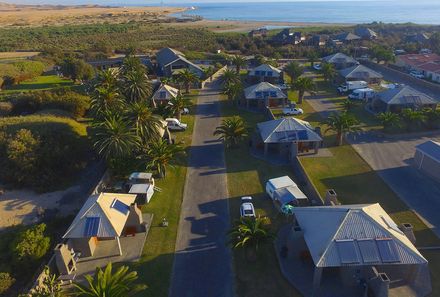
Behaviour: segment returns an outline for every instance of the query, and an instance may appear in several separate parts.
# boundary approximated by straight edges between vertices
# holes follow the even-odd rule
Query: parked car
[[[369,88],[365,88],[361,89],[358,89],[353,91],[348,97],[349,99],[354,100],[367,100],[373,98],[376,94],[376,93],[373,89]]]
[[[366,88],[368,87],[368,83],[365,81],[349,81],[342,85],[337,88],[338,92],[342,94],[358,89]]]
[[[167,122],[167,126],[170,131],[182,131],[186,130],[187,126],[187,124],[183,123],[181,123],[178,119],[174,118],[166,118],[165,121]]]
[[[188,114],[189,114],[189,109],[187,108],[183,108],[183,111],[182,109],[181,114],[185,115]]]
[[[284,115],[298,115],[303,114],[303,110],[300,108],[288,107],[286,108],[285,109],[284,107],[282,111]]]
[[[411,71],[410,74],[412,76],[415,78],[422,79],[424,78],[424,75],[422,73],[415,71]]]
[[[255,217],[255,210],[252,201],[252,197],[248,196],[245,196],[241,198],[241,201],[242,203],[240,207],[240,216],[243,217]]]
[[[315,70],[320,71],[322,68],[321,64],[314,64],[313,67]]]

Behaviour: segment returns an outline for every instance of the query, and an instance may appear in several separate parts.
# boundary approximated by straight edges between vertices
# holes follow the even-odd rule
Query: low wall
[[[225,66],[224,66],[218,70],[213,74],[209,77],[203,81],[200,82],[200,87],[202,90],[205,86],[205,84],[210,82],[219,77],[227,68],[226,64]]]
[[[433,83],[425,80],[415,78],[410,75],[395,68],[389,67],[368,61],[363,61],[362,64],[364,64],[373,70],[381,72],[386,75],[391,75],[395,76],[401,80],[403,80],[406,84],[410,84],[421,88],[428,89],[429,91],[437,93],[440,92],[440,84]]]
[[[297,157],[292,160],[292,165],[294,173],[297,179],[298,179],[299,185],[303,191],[304,191],[310,202],[312,206],[323,205],[322,199],[314,184],[313,183],[305,170],[298,157]]]

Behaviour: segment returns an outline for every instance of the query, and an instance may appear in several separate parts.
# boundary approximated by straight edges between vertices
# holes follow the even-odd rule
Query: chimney
[[[400,227],[400,229],[410,241],[414,244],[416,243],[416,238],[413,231],[413,227],[412,224],[408,223],[402,223]]]
[[[338,205],[340,204],[337,199],[337,195],[334,189],[328,189],[326,192],[325,196],[325,200],[324,201],[326,206]]]

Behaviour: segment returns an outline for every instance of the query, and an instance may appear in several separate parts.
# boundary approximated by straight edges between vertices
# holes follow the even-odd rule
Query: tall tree
[[[427,119],[425,114],[421,111],[417,110],[413,110],[409,108],[405,108],[407,109],[403,109],[401,115],[403,120],[406,125],[407,132],[408,131],[416,130],[422,127],[423,122]]]
[[[131,71],[123,75],[122,87],[123,93],[129,102],[145,100],[146,102],[152,94],[152,86],[145,71]]]
[[[302,104],[305,92],[313,91],[315,88],[315,84],[312,78],[308,77],[299,77],[299,78],[295,80],[292,84],[292,90],[294,90],[298,91],[298,104]]]
[[[171,99],[168,104],[167,107],[176,118],[180,121],[182,112],[184,109],[185,108],[189,106],[188,100],[183,97],[183,96],[179,94],[179,95]]]
[[[128,120],[135,129],[136,133],[139,137],[143,146],[147,145],[148,142],[155,141],[161,138],[161,131],[163,127],[162,119],[157,115],[153,114],[152,110],[149,107],[147,102],[143,101],[135,101],[127,106],[126,115]]]
[[[118,83],[119,75],[119,71],[115,69],[111,68],[112,69],[108,69],[98,72],[96,79],[95,87],[114,88],[116,88]]]
[[[285,66],[284,71],[288,74],[291,79],[292,82],[299,78],[303,73],[305,69],[296,62],[293,61],[291,62]]]
[[[236,72],[229,69],[226,69],[222,74],[220,79],[222,83],[223,86],[226,86],[233,83],[241,82],[240,77]]]
[[[318,60],[318,55],[316,51],[313,50],[308,53],[307,57],[311,65],[311,67],[313,67],[315,62]]]
[[[337,136],[336,138],[338,147],[343,144],[343,139],[346,133],[359,131],[359,121],[351,114],[345,112],[340,114],[336,113],[329,116],[326,122],[329,128],[325,131],[332,131],[336,132]]]
[[[102,118],[106,115],[110,113],[119,112],[124,109],[125,104],[124,100],[118,91],[118,89],[106,83],[96,88],[91,95],[91,109],[96,118]]]
[[[141,284],[135,284],[138,278],[137,271],[131,271],[130,273],[128,266],[120,266],[114,273],[112,267],[111,261],[106,267],[104,271],[98,267],[94,275],[86,275],[85,277],[87,284],[85,285],[81,283],[74,283],[75,293],[76,296],[85,297],[127,297],[132,296],[146,289],[148,286]]]
[[[182,82],[185,88],[185,92],[188,93],[189,93],[191,85],[191,84],[196,82],[199,80],[197,76],[191,71],[188,69],[184,69],[183,71],[177,74],[176,78],[181,82]]]
[[[129,155],[139,146],[139,138],[137,135],[135,130],[127,123],[127,119],[116,115],[107,115],[102,122],[95,124],[95,129],[96,131],[93,136],[94,140],[94,146],[99,154],[108,160],[115,159],[119,159]]]
[[[231,229],[229,232],[230,240],[230,244],[235,248],[246,248],[248,252],[248,259],[252,260],[256,258],[256,253],[261,245],[269,242],[273,240],[276,236],[268,229],[268,222],[267,218],[263,217],[252,218],[246,217],[242,217]]]
[[[166,172],[167,166],[172,166],[176,161],[178,156],[184,153],[183,147],[177,144],[168,144],[166,140],[161,139],[157,141],[152,142],[147,149],[145,155],[147,162],[147,168],[156,170],[160,177],[166,177]]]
[[[322,65],[321,72],[323,75],[325,81],[330,81],[334,79],[336,75],[336,71],[333,65],[334,64],[327,63],[323,63]]]
[[[235,66],[236,72],[238,74],[239,74],[242,67],[246,66],[246,60],[242,57],[238,55],[236,55],[232,57],[231,61],[234,66]]]
[[[232,82],[228,84],[223,87],[223,94],[227,95],[229,101],[230,100],[232,102],[239,99],[241,96],[243,92],[243,86],[241,82],[239,81],[235,82]]]
[[[234,118],[223,119],[222,124],[215,129],[214,134],[216,136],[220,136],[219,139],[224,140],[227,147],[233,146],[237,145],[240,141],[244,139],[248,134],[245,122],[239,117],[232,117]]]

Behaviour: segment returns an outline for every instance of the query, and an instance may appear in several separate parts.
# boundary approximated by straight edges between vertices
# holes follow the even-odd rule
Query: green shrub
[[[42,223],[31,227],[24,230],[19,233],[16,238],[11,244],[11,249],[13,252],[14,258],[19,262],[29,261],[34,262],[40,259],[45,256],[49,249],[50,245],[50,237],[45,236],[46,224]]]
[[[0,272],[0,294],[2,294],[4,293],[14,284],[15,280],[9,273],[5,272]]]
[[[13,107],[12,103],[10,102],[0,102],[0,116],[7,116],[11,114]]]

